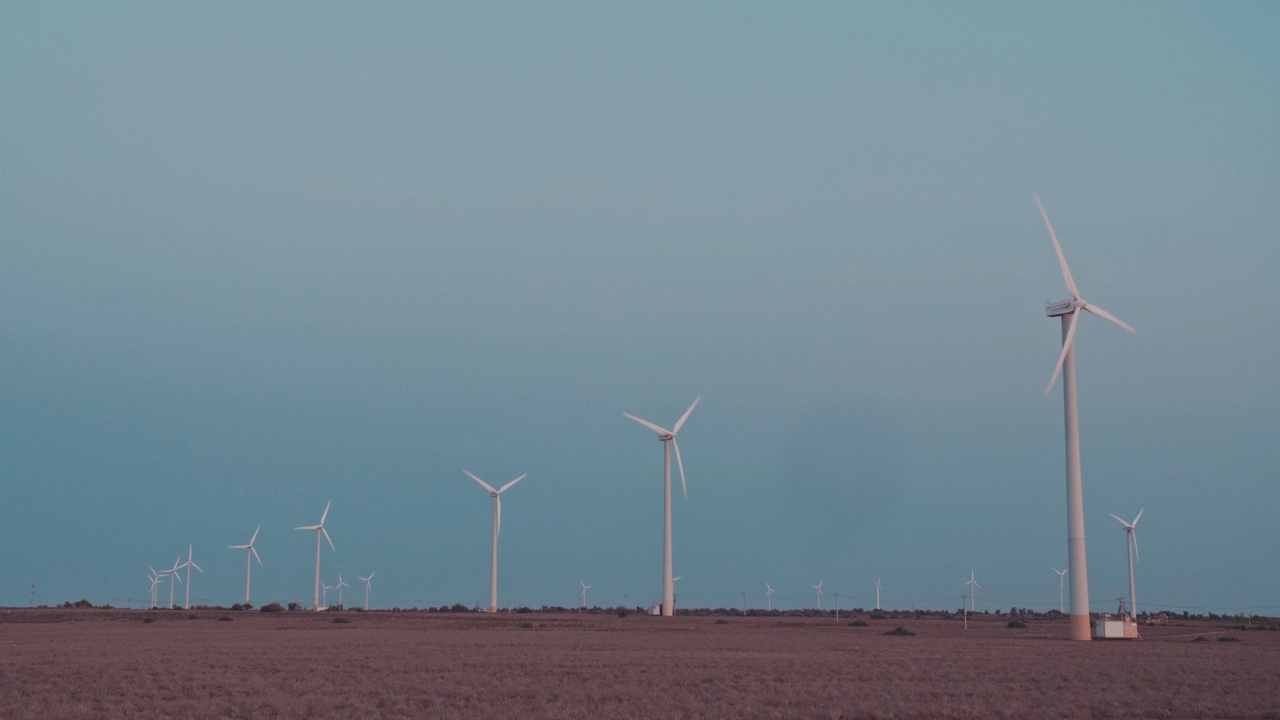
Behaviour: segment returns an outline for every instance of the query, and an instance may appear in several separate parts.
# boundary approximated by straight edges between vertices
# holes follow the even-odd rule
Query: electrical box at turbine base
[[[1116,617],[1104,613],[1103,618],[1097,621],[1095,639],[1139,639],[1137,625],[1126,615]]]

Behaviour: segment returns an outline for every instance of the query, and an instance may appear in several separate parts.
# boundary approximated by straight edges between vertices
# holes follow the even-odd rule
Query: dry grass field
[[[815,718],[1280,718],[1280,632],[1240,630],[1203,621],[1145,629],[1143,642],[1069,642],[1064,621],[1031,622],[1026,630],[1008,629],[1004,618],[973,621],[966,632],[959,621],[909,618],[877,620],[862,628],[828,619],[679,617],[667,620],[638,615],[391,613],[293,613],[36,609],[0,611],[0,714],[7,718],[113,718],[120,717],[267,718],[383,717],[388,718]],[[909,637],[884,635],[899,624],[917,634]]]

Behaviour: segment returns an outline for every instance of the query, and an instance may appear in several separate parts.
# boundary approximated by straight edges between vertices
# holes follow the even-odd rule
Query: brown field
[[[293,613],[34,609],[0,611],[0,715],[7,718],[109,717],[260,718],[389,717],[556,718],[912,718],[1031,717],[1280,718],[1280,632],[1251,630],[1199,620],[1143,629],[1144,641],[1071,643],[1063,621],[1031,621],[1026,631],[1006,628],[1006,618],[973,620],[966,632],[958,620],[906,618],[871,621],[868,627],[849,626],[851,619],[679,617],[667,620],[638,615],[390,613]],[[899,624],[917,633],[913,638],[883,635]]]

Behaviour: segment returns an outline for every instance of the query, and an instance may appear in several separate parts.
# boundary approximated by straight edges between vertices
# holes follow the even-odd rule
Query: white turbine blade
[[[196,564],[193,561],[189,563],[191,567],[192,567],[203,574],[203,570]]]
[[[1085,304],[1084,309],[1105,319],[1125,329],[1136,336],[1136,330],[1135,330],[1121,319],[1109,312],[1091,303]]]
[[[320,527],[319,530],[321,532],[333,551],[336,552],[336,548],[333,543],[329,535],[326,530],[322,527]]]
[[[674,427],[672,433],[673,435],[678,433],[685,422],[699,402],[701,397],[698,395],[690,406],[677,422]]]
[[[1136,524],[1137,525],[1145,509],[1146,508],[1141,508],[1139,513],[1132,522],[1132,526],[1136,528]]]
[[[630,414],[624,412],[623,415],[628,418],[651,429],[661,436],[666,436],[673,435],[674,433],[652,423]]]
[[[1036,201],[1049,232],[1058,258],[1063,272],[1065,282],[1074,299],[1079,299],[1079,293],[1071,274],[1055,232],[1041,201],[1038,196],[1033,195]]]
[[[372,577],[376,574],[375,572],[371,572],[370,576],[367,576],[369,577],[365,579],[368,581],[371,581]]]
[[[1072,318],[1068,328],[1067,335],[1063,342],[1062,349],[1053,374],[1045,390],[1046,394],[1050,393],[1053,387],[1062,371],[1065,360],[1072,346],[1079,316],[1079,309],[1072,311]]]
[[[464,473],[489,492],[491,493],[497,493],[498,491],[488,484],[473,474],[468,471],[464,470]]]
[[[1109,514],[1120,523],[1127,529],[1131,527],[1129,523],[1113,513]]]
[[[1138,540],[1137,539],[1136,530],[1131,530],[1130,532],[1133,542],[1134,546],[1134,550],[1135,560],[1139,560]]]
[[[256,549],[249,545],[249,550],[257,561],[258,561],[260,566],[263,566],[263,562],[262,562],[260,557],[256,551]]]
[[[501,528],[501,501],[500,494],[494,494],[493,498],[495,510],[495,536],[500,536]]]
[[[520,476],[509,482],[501,487],[497,492],[500,494],[504,492],[508,489],[527,477],[528,473],[525,473]]]
[[[322,525],[314,525],[312,526],[308,526],[296,527],[293,529],[302,531],[309,530],[317,530],[321,529]]]
[[[249,545],[252,546],[256,540],[260,530],[260,526],[258,526],[251,538]]]
[[[671,443],[674,448],[680,475],[683,495],[686,500],[687,498],[687,488],[684,469],[683,468],[682,460],[678,444],[678,443],[672,435]]]
[[[228,546],[228,549],[248,549],[252,546],[246,545],[234,545],[232,546]]]
[[[331,504],[331,500],[327,502],[327,503],[320,522],[319,525],[323,526],[330,508]]]

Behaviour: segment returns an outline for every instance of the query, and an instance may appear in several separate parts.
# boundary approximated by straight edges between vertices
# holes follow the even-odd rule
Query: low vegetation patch
[[[859,619],[848,624],[852,627],[867,627],[870,625],[867,621]]]
[[[1240,638],[1233,636],[1222,636],[1217,639],[1218,642],[1241,642]]]
[[[234,619],[232,617],[224,615],[224,616],[219,616],[218,621],[223,622],[230,622]]]
[[[1007,628],[1012,629],[1025,629],[1028,627],[1026,623],[1020,620],[1010,620],[1007,624]]]
[[[337,624],[345,624],[350,623],[350,619],[343,617],[337,617],[332,620],[332,623]]]
[[[901,626],[898,626],[893,630],[885,632],[884,635],[891,636],[913,636],[917,634]]]
[[[266,613],[281,612],[285,611],[285,607],[277,602],[272,602],[261,607],[259,611]]]

